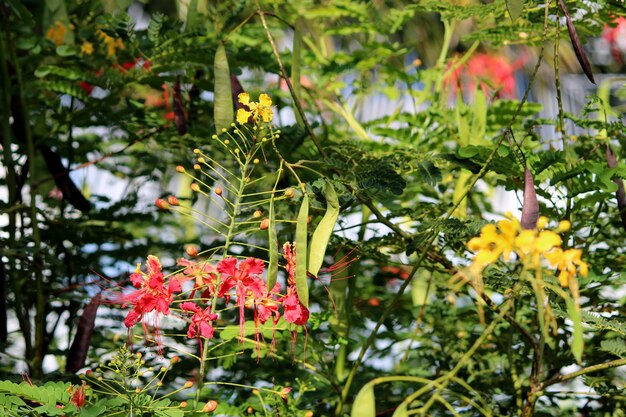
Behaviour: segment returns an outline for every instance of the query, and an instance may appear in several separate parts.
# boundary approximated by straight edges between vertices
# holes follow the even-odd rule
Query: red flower
[[[211,298],[215,292],[215,288],[217,279],[218,272],[215,266],[206,261],[198,262],[182,258],[177,259],[177,265],[186,267],[182,274],[177,274],[176,279],[181,283],[191,280],[195,281],[193,292],[204,289],[201,298]],[[194,296],[192,291],[190,298]]]
[[[85,381],[82,381],[82,386],[76,386],[70,385],[68,391],[70,394],[70,402],[75,405],[79,409],[83,407],[86,401],[86,397],[85,390],[87,386]]]
[[[306,307],[302,305],[298,298],[295,288],[290,288],[287,295],[283,298],[282,302],[284,313],[284,317],[285,321],[299,325],[305,325],[308,320],[310,313]]]
[[[217,269],[222,275],[222,281],[217,295],[224,298],[228,301],[230,297],[229,291],[235,287],[236,303],[240,311],[240,331],[242,340],[245,333],[245,318],[244,309],[246,305],[246,298],[250,298],[249,306],[256,305],[257,300],[263,298],[267,295],[266,285],[262,278],[258,275],[264,271],[264,262],[255,258],[248,258],[237,265],[237,259],[233,257],[224,259],[218,263]]]
[[[452,90],[454,94],[457,87],[461,87],[463,90],[473,94],[478,85],[488,97],[496,93],[497,98],[514,98],[516,95],[516,88],[515,71],[521,65],[521,61],[512,64],[502,56],[484,53],[479,53],[472,56],[465,67],[460,67],[445,81],[452,84]]]
[[[131,294],[124,297],[123,309],[128,304],[133,305],[133,309],[129,312],[124,321],[125,326],[129,328],[142,319],[144,314],[149,312],[156,311],[165,315],[169,315],[169,305],[172,301],[174,292],[181,292],[181,284],[176,280],[171,280],[166,288],[164,281],[164,277],[161,271],[161,265],[157,257],[149,255],[147,259],[147,274],[142,272],[139,264],[135,273],[131,274],[130,279],[134,286],[139,289]]]
[[[189,326],[187,334],[188,338],[200,337],[204,337],[208,339],[212,338],[214,334],[214,329],[211,322],[217,319],[217,315],[210,312],[211,308],[210,306],[203,310],[194,303],[192,302],[183,302],[180,306],[183,311],[192,312],[194,313],[191,319],[191,323]]]

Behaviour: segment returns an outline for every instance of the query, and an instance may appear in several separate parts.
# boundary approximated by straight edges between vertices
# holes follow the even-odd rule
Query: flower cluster
[[[56,21],[54,25],[49,28],[46,33],[46,38],[50,39],[56,46],[60,46],[64,43],[66,34],[68,29],[61,21]],[[69,24],[69,28],[73,30],[73,25]]]
[[[283,245],[288,278],[286,294],[280,294],[281,286],[277,283],[270,290],[262,276],[266,266],[262,260],[250,257],[242,260],[234,257],[224,258],[215,265],[207,261],[198,261],[181,258],[176,262],[183,269],[169,278],[166,286],[159,259],[151,255],[147,259],[146,273],[142,271],[140,265],[130,278],[137,290],[123,298],[123,306],[132,305],[132,309],[127,315],[124,323],[129,329],[143,319],[147,313],[153,312],[168,315],[175,304],[174,295],[182,292],[182,285],[186,282],[194,282],[191,291],[178,306],[181,315],[189,317],[187,338],[213,338],[214,334],[213,324],[218,318],[216,303],[222,301],[227,305],[234,300],[234,305],[239,311],[239,323],[241,327],[241,338],[244,334],[245,318],[245,309],[252,310],[257,338],[259,326],[271,319],[275,325],[282,316],[286,322],[304,326],[309,319],[309,310],[299,302],[295,285],[295,248],[289,243]],[[280,310],[282,304],[282,315]]]
[[[250,118],[256,123],[261,121],[267,123],[271,122],[273,117],[273,112],[271,108],[272,105],[272,101],[269,95],[263,93],[259,95],[259,101],[257,102],[250,101],[250,97],[248,93],[240,93],[238,96],[238,101],[249,110],[242,108],[238,108],[236,117],[239,124],[244,124],[249,122]]]
[[[561,221],[556,229],[552,230],[545,229],[549,220],[543,216],[538,219],[536,228],[531,230],[524,230],[518,220],[509,214],[506,219],[500,220],[497,224],[487,224],[481,230],[480,236],[472,238],[467,244],[468,249],[476,253],[470,271],[474,274],[480,274],[484,268],[501,258],[507,262],[514,252],[526,267],[532,269],[541,268],[542,259],[547,260],[550,265],[557,268],[559,272],[558,279],[561,286],[567,287],[570,281],[578,273],[583,276],[588,275],[588,265],[581,258],[583,252],[579,249],[563,249],[560,233],[569,230],[571,224],[567,221]]]

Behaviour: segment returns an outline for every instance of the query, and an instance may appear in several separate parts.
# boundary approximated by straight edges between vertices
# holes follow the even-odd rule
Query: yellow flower
[[[568,287],[570,278],[575,277],[578,267],[580,275],[584,277],[588,275],[588,264],[581,259],[582,255],[582,251],[579,249],[569,249],[564,251],[560,248],[554,248],[553,250],[545,254],[546,259],[550,262],[551,265],[556,267],[559,271],[558,279],[561,286]]]
[[[544,257],[551,265],[557,267],[559,273],[558,278],[561,285],[565,287],[569,286],[569,280],[576,276],[577,271],[583,276],[588,275],[588,266],[581,258],[583,252],[579,249],[573,249],[563,250],[560,232],[569,230],[570,226],[569,221],[561,221],[555,230],[545,230],[548,223],[548,218],[541,217],[537,223],[537,228],[532,230],[522,230],[518,220],[507,214],[508,219],[500,220],[497,225],[487,224],[481,230],[481,235],[470,240],[467,244],[468,249],[476,253],[470,271],[479,275],[485,267],[497,261],[501,256],[506,262],[510,257],[510,253],[515,252],[526,268],[535,269],[541,268],[541,261]]]
[[[54,25],[49,28],[46,34],[46,38],[47,38],[54,42],[57,47],[63,44],[65,36],[67,29],[60,21],[56,21]]]
[[[90,55],[92,55],[94,51],[93,44],[87,41],[84,41],[81,46],[81,54]]]
[[[107,48],[107,56],[110,57],[115,56],[118,49],[124,51],[125,47],[121,39],[119,38],[116,39],[111,36],[107,35],[106,33],[99,29],[98,33],[98,37]]]
[[[236,118],[239,124],[246,124],[251,116],[257,124],[260,121],[267,123],[271,122],[273,118],[273,112],[271,108],[272,104],[272,101],[269,95],[263,93],[259,95],[259,101],[257,102],[250,101],[250,97],[248,93],[240,93],[238,96],[238,101],[249,109],[249,110],[242,108],[238,109]]]

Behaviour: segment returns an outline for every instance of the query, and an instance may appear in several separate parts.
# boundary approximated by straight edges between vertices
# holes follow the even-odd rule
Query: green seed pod
[[[322,265],[330,237],[332,236],[333,230],[338,218],[340,208],[338,198],[334,188],[330,181],[325,181],[325,187],[324,194],[327,203],[327,207],[324,216],[313,233],[310,244],[308,264],[308,272],[314,276],[317,276]]]
[[[309,302],[307,274],[307,264],[306,260],[307,254],[307,229],[309,205],[308,193],[304,192],[302,203],[298,214],[296,228],[296,264],[295,269],[296,287],[298,298],[302,305],[308,308]]]

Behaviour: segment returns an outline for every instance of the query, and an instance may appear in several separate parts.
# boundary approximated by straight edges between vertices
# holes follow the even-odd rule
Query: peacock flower
[[[57,46],[63,45],[67,29],[61,21],[56,21],[54,25],[50,27],[46,33],[46,38],[50,39]]]
[[[273,112],[271,108],[272,104],[272,101],[269,95],[263,93],[259,95],[259,101],[257,102],[250,101],[250,97],[248,93],[240,93],[238,96],[238,101],[243,105],[249,109],[240,108],[237,112],[237,122],[240,124],[246,124],[251,116],[256,123],[260,122],[269,123],[273,120]]]

